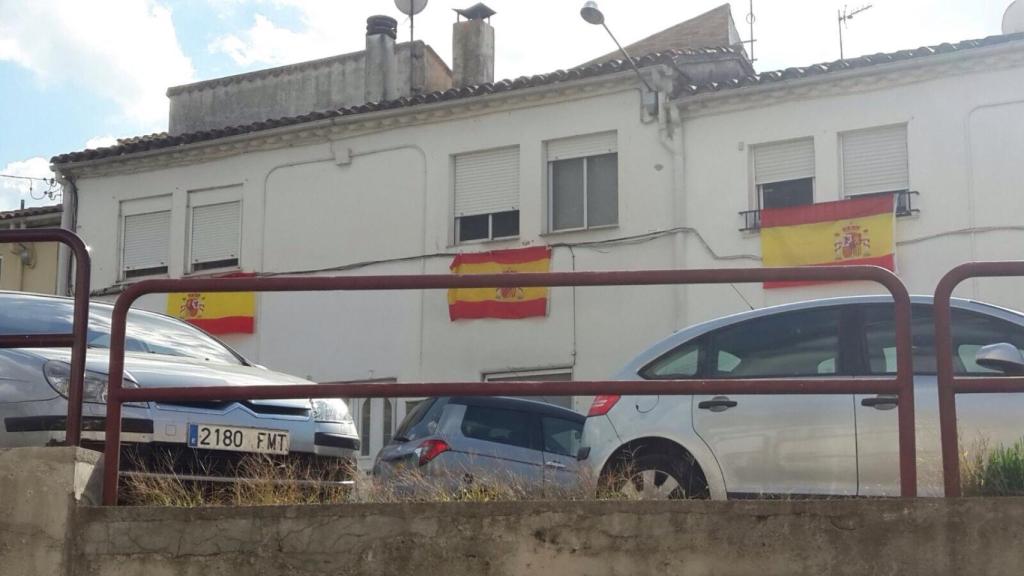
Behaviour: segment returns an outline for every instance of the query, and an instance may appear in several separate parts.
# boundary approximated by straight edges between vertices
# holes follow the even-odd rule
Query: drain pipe
[[[78,191],[73,178],[69,176],[56,171],[56,179],[62,188],[62,201],[61,228],[74,232],[77,228],[77,217]],[[58,247],[58,274],[56,290],[58,295],[71,296],[73,288],[71,284],[74,263],[69,248],[61,243]]]
[[[666,98],[659,125],[660,144],[671,154],[672,164],[672,183],[670,205],[672,220],[671,228],[680,229],[687,228],[686,193],[685,149],[683,121],[680,109]],[[676,328],[685,327],[687,320],[687,304],[689,289],[688,285],[676,285],[672,306]],[[683,269],[687,268],[686,247],[683,234],[678,234],[673,237],[671,249],[673,269]]]

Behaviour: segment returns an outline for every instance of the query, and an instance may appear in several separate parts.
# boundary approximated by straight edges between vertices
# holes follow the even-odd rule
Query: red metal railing
[[[961,496],[961,488],[956,403],[956,394],[969,394],[1024,392],[1024,377],[997,376],[993,377],[954,377],[951,300],[954,289],[965,280],[972,278],[1024,276],[1024,261],[1004,261],[1000,262],[979,262],[965,263],[950,270],[938,283],[934,299],[935,344],[937,360],[937,384],[938,388],[940,429],[945,495],[951,497]]]
[[[452,275],[323,277],[288,277],[229,279],[161,280],[142,281],[127,288],[119,297],[113,311],[105,443],[104,504],[115,506],[118,496],[121,409],[124,402],[181,401],[348,397],[422,397],[456,395],[514,395],[521,396],[626,394],[634,395],[747,394],[896,394],[899,398],[898,409],[901,494],[906,497],[916,496],[916,451],[910,325],[910,300],[906,287],[894,274],[882,268],[870,266],[607,272],[538,273],[458,276]],[[893,295],[898,366],[896,377],[836,379],[677,380],[639,381],[504,382],[459,382],[403,383],[358,382],[301,385],[177,388],[123,388],[126,317],[133,302],[144,294],[173,292],[300,291],[376,291],[467,288],[538,287],[709,284],[784,281],[850,281],[856,280],[872,281],[882,285]]]
[[[76,270],[72,332],[68,334],[0,334],[0,348],[71,347],[71,367],[68,398],[68,410],[65,441],[67,445],[78,445],[80,441],[83,400],[83,385],[86,355],[86,343],[88,323],[91,261],[88,249],[79,236],[65,229],[51,228],[0,230],[0,243],[25,243],[58,242],[68,246],[75,260]]]

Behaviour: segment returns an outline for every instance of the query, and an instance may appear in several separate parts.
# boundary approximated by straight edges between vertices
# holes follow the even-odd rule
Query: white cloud
[[[93,149],[113,146],[117,144],[117,138],[109,135],[94,137],[86,141],[85,146],[86,149]]]
[[[17,0],[0,0],[0,59],[13,62],[31,71],[44,86],[66,83],[116,103],[125,117],[143,129],[160,129],[165,125],[167,114],[166,87],[193,80],[194,74],[191,62],[183,53],[177,39],[169,10],[154,0],[107,0],[103,2],[84,2],[80,0],[56,0],[26,2]]]
[[[297,10],[301,26],[300,30],[292,30],[274,23],[267,15],[258,13],[254,15],[252,26],[243,31],[224,35],[213,41],[209,46],[210,52],[227,54],[236,64],[244,66],[288,64],[327,56],[360,48],[343,49],[346,43],[361,42],[361,36],[358,30],[359,18],[352,19],[352,6],[332,0],[275,0],[274,5],[279,8]],[[352,21],[357,23],[355,30],[351,25]]]

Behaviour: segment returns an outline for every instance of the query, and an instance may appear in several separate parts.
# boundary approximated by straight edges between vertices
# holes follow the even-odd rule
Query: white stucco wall
[[[700,267],[759,266],[759,235],[741,232],[738,212],[752,208],[751,145],[813,135],[816,149],[816,202],[839,199],[839,132],[907,122],[910,179],[919,216],[898,219],[896,226],[898,272],[913,292],[931,293],[938,278],[954,264],[973,259],[1024,258],[1019,166],[1024,165],[1024,67],[987,72],[983,70],[892,87],[860,88],[847,94],[803,97],[740,110],[683,117],[683,162],[676,162],[656,123],[642,123],[638,93],[633,90],[383,131],[336,141],[241,154],[203,163],[121,175],[79,178],[79,232],[93,248],[93,286],[98,289],[118,283],[118,205],[123,200],[169,194],[173,199],[170,276],[181,277],[185,270],[188,191],[240,185],[243,213],[241,268],[246,271],[281,273],[351,267],[331,274],[401,274],[446,273],[454,252],[552,244],[552,271]],[[259,295],[256,335],[225,338],[243,353],[264,365],[321,381],[378,378],[405,380],[475,380],[495,371],[570,368],[577,379],[608,377],[638,351],[679,326],[747,308],[828,295],[880,291],[872,285],[846,284],[763,291],[758,285],[724,286],[552,289],[547,318],[516,321],[488,320],[449,322],[445,292],[268,294]],[[617,131],[619,158],[619,225],[613,229],[545,235],[546,180],[543,144],[546,140],[610,130]],[[452,220],[452,155],[510,145],[520,146],[520,239],[455,247]],[[960,293],[1023,309],[1024,299],[1010,280],[966,283]],[[596,245],[591,243],[676,229],[691,229],[637,241]],[[163,311],[163,297],[145,297],[143,306]],[[337,163],[335,151],[351,149],[351,163]],[[373,446],[382,439],[375,428]]]

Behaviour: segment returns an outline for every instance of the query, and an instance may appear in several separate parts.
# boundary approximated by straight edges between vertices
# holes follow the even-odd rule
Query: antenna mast
[[[850,12],[846,6],[843,7],[842,12],[837,10],[838,18],[840,52],[840,59],[844,60],[843,31],[847,26],[847,22],[853,19],[853,17],[873,7],[873,4],[867,4]]]
[[[753,0],[749,0],[749,10],[746,16],[746,20],[749,25],[749,40],[741,41],[741,44],[750,44],[750,60],[751,64],[756,62],[754,47],[756,40],[754,37],[754,25],[756,21],[756,17],[754,13]]]

